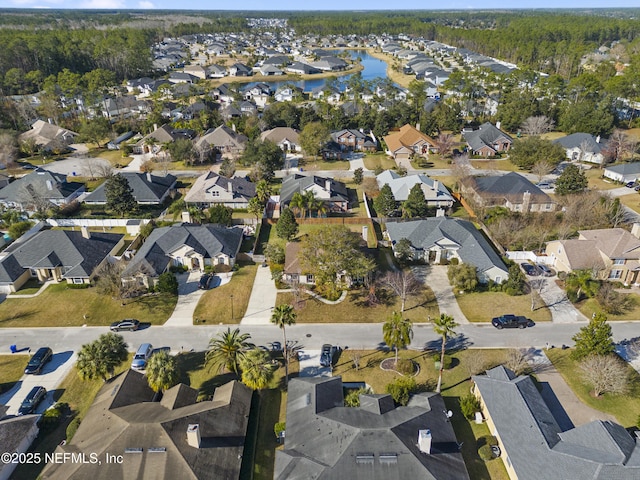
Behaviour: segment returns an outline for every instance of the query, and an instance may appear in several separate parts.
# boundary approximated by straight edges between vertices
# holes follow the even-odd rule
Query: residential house
[[[156,129],[149,134],[141,138],[132,148],[134,154],[138,154],[149,153],[156,154],[162,150],[165,145],[173,142],[179,139],[187,139],[191,140],[195,134],[194,130],[184,129],[176,129],[170,124],[166,124]]]
[[[279,76],[284,75],[284,71],[277,67],[277,66],[271,64],[267,64],[259,67],[258,66],[258,71],[261,75],[266,76]]]
[[[426,204],[431,207],[453,207],[454,199],[446,187],[440,181],[434,180],[427,176],[422,174],[417,174],[402,176],[391,170],[387,170],[376,176],[376,181],[380,189],[386,184],[389,185],[396,200],[400,202],[407,200],[410,190],[418,183],[425,197]]]
[[[437,480],[468,480],[469,476],[451,423],[446,414],[447,408],[441,396],[432,392],[413,395],[407,406],[397,407],[389,394],[360,394],[360,407],[345,407],[343,384],[341,377],[311,377],[290,379],[287,400],[287,419],[283,450],[276,450],[274,480],[313,479],[356,479],[365,478],[369,480],[410,479]]]
[[[107,148],[110,150],[119,150],[122,144],[133,138],[137,134],[133,131],[129,131],[122,134],[113,140],[107,143]]]
[[[3,174],[0,173],[0,189],[10,184],[13,179],[13,178],[14,177]]]
[[[128,184],[132,190],[134,198],[139,205],[161,205],[171,194],[175,192],[177,179],[174,175],[168,174],[164,176],[153,175],[149,172],[145,173],[129,172],[119,172],[117,174],[127,179]],[[105,181],[92,192],[87,195],[83,200],[85,204],[104,205],[108,202],[105,189],[106,183]]]
[[[602,165],[604,161],[604,157],[603,152],[606,147],[606,143],[602,142],[600,136],[595,137],[586,133],[576,133],[556,139],[552,142],[562,146],[565,150],[567,158],[572,161],[587,162]]]
[[[287,86],[278,87],[274,95],[275,102],[293,101],[298,98],[301,98],[303,94],[303,90],[299,87]]]
[[[187,193],[184,199],[186,204],[193,204],[203,208],[208,208],[214,205],[220,204],[234,209],[247,208],[249,202],[256,194],[255,184],[251,182],[244,177],[236,177],[228,178],[211,171],[210,171],[197,178],[193,185]]]
[[[143,114],[148,113],[151,109],[148,102],[144,100],[138,100],[135,96],[129,95],[118,97],[106,98],[101,102],[100,109],[100,114],[108,119],[123,118],[138,117]]]
[[[192,84],[197,82],[199,77],[196,76],[189,73],[181,72],[174,72],[169,75],[168,80],[171,83],[176,84],[183,83]]]
[[[496,155],[503,152],[507,152],[510,148],[513,141],[511,137],[500,129],[499,122],[496,127],[488,121],[479,127],[479,129],[469,132],[463,132],[463,137],[467,144],[469,151],[474,155],[487,157]]]
[[[603,176],[622,183],[636,182],[640,176],[640,162],[632,162],[605,167],[603,171]]]
[[[504,207],[515,212],[555,212],[558,208],[558,204],[545,193],[526,178],[516,172],[511,172],[505,175],[480,177],[468,177],[460,182],[461,192],[466,199],[472,201],[475,205],[488,208],[498,206]]]
[[[21,456],[26,454],[39,432],[38,424],[41,417],[40,415],[5,416],[7,409],[5,405],[0,405],[0,452],[8,452]],[[0,463],[0,480],[9,480],[13,473],[19,462],[4,461]]]
[[[78,182],[67,182],[67,175],[61,174],[38,168],[28,174],[19,178],[0,189],[0,203],[8,207],[31,212],[46,209],[52,206],[63,206],[78,198],[85,190],[85,184]]]
[[[321,73],[321,70],[313,66],[300,62],[294,62],[286,67],[284,69],[288,72],[296,74],[307,74],[305,75]]]
[[[253,103],[249,101],[243,101],[239,103],[239,108],[242,114],[243,115],[248,116],[252,116],[257,115],[258,111],[257,106]]]
[[[278,67],[283,67],[288,65],[292,63],[291,59],[285,55],[273,55],[263,61],[262,64],[264,66],[269,66],[267,65]]]
[[[300,150],[299,139],[299,131],[289,127],[276,127],[272,129],[262,132],[260,136],[261,141],[270,141],[277,144],[284,152],[297,152]]]
[[[136,478],[199,479],[211,477],[215,471],[215,478],[223,480],[238,480],[243,462],[244,447],[251,405],[252,391],[240,382],[232,381],[216,388],[211,400],[198,401],[198,391],[184,384],[178,384],[163,393],[161,400],[157,401],[155,392],[150,388],[144,374],[133,370],[128,370],[108,383],[100,390],[71,441],[57,447],[54,453],[60,457],[74,455],[89,459],[94,455],[101,462],[50,462],[42,473],[43,480],[58,480],[76,478],[103,480],[126,478],[134,471]],[[117,455],[123,460],[110,462],[105,459]]]
[[[222,118],[226,121],[236,118],[240,118],[243,116],[243,112],[233,104],[229,104],[220,110],[220,114]]]
[[[188,65],[184,67],[183,72],[191,75],[200,79],[206,79],[209,73],[206,68],[200,65]],[[192,83],[194,82],[189,82]]]
[[[236,76],[241,77],[252,76],[253,72],[251,68],[241,63],[234,63],[228,70],[230,76]]]
[[[20,134],[18,138],[20,142],[32,141],[42,150],[48,151],[63,150],[73,143],[78,134],[49,122],[38,120],[31,125],[31,130]]]
[[[227,75],[227,71],[225,67],[218,65],[214,64],[207,67],[208,74],[208,78],[222,78]]]
[[[204,271],[205,266],[227,265],[231,269],[235,264],[237,255],[241,246],[243,235],[242,229],[237,227],[228,228],[218,225],[199,225],[184,224],[157,228],[153,231],[139,249],[122,274],[123,283],[144,286],[148,288],[156,283],[159,275],[167,271],[173,266],[185,266],[192,270]]]
[[[375,152],[377,149],[377,142],[374,135],[371,133],[368,135],[364,134],[363,131],[354,129],[343,129],[331,133],[331,137],[334,142],[339,145],[342,151],[347,151],[351,152],[354,151]]]
[[[214,99],[227,104],[234,102],[236,92],[228,87],[227,85],[223,84],[219,86],[212,89],[211,94]]]
[[[346,185],[342,182],[337,181],[331,178],[326,178],[313,175],[308,176],[299,174],[284,176],[280,194],[280,209],[288,206],[294,194],[297,193],[304,194],[309,191],[313,192],[315,198],[323,201],[327,208],[328,212],[337,213],[346,213],[349,209],[349,194]]]
[[[399,241],[403,239],[409,240],[413,258],[417,260],[423,260],[431,264],[444,264],[455,258],[461,263],[473,265],[477,268],[478,279],[482,283],[486,283],[490,280],[499,284],[508,279],[508,269],[493,247],[471,222],[465,220],[443,217],[434,217],[422,220],[403,222],[390,222],[386,224],[388,237],[394,249]]]
[[[240,155],[245,149],[248,139],[245,135],[239,134],[234,130],[224,125],[220,125],[219,127],[209,130],[196,141],[195,146],[206,151],[213,151],[217,155],[224,157]]]
[[[341,98],[341,94],[340,90],[334,87],[328,87],[324,85],[319,85],[311,90],[310,94],[310,98],[317,100],[321,99],[329,103],[334,105],[340,102]]]
[[[553,260],[552,265],[558,271],[570,272],[576,270],[588,269],[596,273],[598,277],[621,282],[627,285],[635,285],[640,284],[639,274],[640,270],[640,224],[635,223],[631,233],[621,228],[586,230],[579,231],[578,239],[558,240],[548,242],[545,249],[546,254]]]
[[[282,281],[289,284],[315,285],[315,278],[313,274],[304,271],[300,262],[300,256],[301,242],[288,242],[285,247],[285,260],[283,270]]]
[[[87,284],[94,278],[96,270],[124,245],[124,235],[88,231],[87,227],[82,227],[80,231],[58,230],[42,230],[23,242],[16,242],[5,249],[0,258],[0,293],[11,293],[17,291],[31,278],[36,278],[39,282],[51,281],[59,283],[65,280],[71,284]]]
[[[437,149],[435,142],[432,138],[407,123],[399,131],[391,132],[384,138],[387,148],[387,154],[392,156],[395,159],[408,159],[414,155],[427,156],[429,152]]]
[[[487,371],[485,375],[472,376],[474,393],[480,401],[483,415],[491,433],[497,438],[505,468],[511,479],[528,480],[585,479],[601,480],[640,478],[640,446],[637,435],[632,435],[622,426],[614,422],[597,420],[574,427],[564,415],[556,416],[530,376],[518,376],[502,365]]]

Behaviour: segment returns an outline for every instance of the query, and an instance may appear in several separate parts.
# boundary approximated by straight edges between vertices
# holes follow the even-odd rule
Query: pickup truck
[[[499,329],[508,328],[518,328],[523,329],[534,325],[534,322],[524,316],[518,316],[511,314],[506,314],[492,319],[492,324],[495,328]]]

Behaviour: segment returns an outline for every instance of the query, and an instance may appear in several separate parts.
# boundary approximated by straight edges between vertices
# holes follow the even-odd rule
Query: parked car
[[[26,374],[40,374],[45,364],[49,362],[52,358],[53,354],[51,348],[47,347],[43,347],[38,349],[34,355],[30,359],[24,372]]]
[[[149,343],[142,343],[136,352],[132,361],[131,368],[135,370],[145,370],[148,359],[151,357],[153,350],[153,346]]]
[[[634,181],[632,181],[627,183],[624,185],[628,188],[634,188],[636,186],[636,182]]]
[[[531,263],[523,262],[525,263],[521,263],[521,266],[527,275],[532,276],[539,276],[540,272],[535,265],[529,264]]]
[[[124,319],[119,321],[113,322],[110,326],[110,330],[115,332],[120,331],[133,331],[138,330],[140,326],[140,322],[136,319]]]
[[[536,266],[540,271],[543,276],[549,277],[554,275],[555,274],[550,268],[543,264],[536,264]]]
[[[207,274],[203,274],[200,278],[198,286],[199,289],[208,289],[210,285],[213,278],[213,275]]]
[[[518,316],[511,314],[506,314],[492,319],[492,324],[495,328],[499,329],[508,328],[518,328],[523,329],[530,326],[534,325],[533,321],[524,316]]]
[[[552,189],[553,187],[550,183],[546,182],[541,182],[536,185],[536,186],[541,189]]]
[[[21,404],[18,411],[18,415],[26,415],[32,413],[42,401],[46,397],[47,391],[43,386],[34,386],[25,398]]]
[[[332,362],[331,353],[332,344],[324,344],[321,349],[320,364],[323,367],[330,367]]]

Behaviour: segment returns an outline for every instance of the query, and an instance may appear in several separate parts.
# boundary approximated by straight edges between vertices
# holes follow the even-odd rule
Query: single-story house
[[[232,156],[240,155],[244,150],[248,141],[247,137],[224,125],[221,125],[214,129],[210,129],[196,141],[195,146],[206,151],[213,151],[222,156]]]
[[[60,230],[42,230],[23,242],[16,242],[5,249],[0,260],[0,293],[13,293],[20,289],[31,277],[41,282],[50,281],[58,283],[65,281],[72,284],[89,283],[94,278],[96,270],[124,245],[124,235],[98,232],[90,232],[83,226],[80,231]]]
[[[26,453],[35,439],[38,435],[39,431],[38,423],[40,419],[40,415],[25,415],[4,417],[8,408],[4,405],[0,405],[0,451],[21,455]],[[19,463],[4,461],[0,463],[0,480],[9,480]]]
[[[507,134],[499,129],[499,124],[496,126],[487,121],[478,128],[480,129],[469,132],[463,132],[463,137],[467,144],[468,148],[472,154],[486,157],[493,156],[499,153],[508,151],[513,143],[513,139]]]
[[[423,193],[428,206],[433,207],[451,207],[455,200],[446,187],[440,181],[434,180],[427,176],[422,174],[417,174],[402,176],[391,170],[386,170],[376,177],[377,184],[381,189],[385,184],[389,185],[396,201],[406,201],[410,191],[416,184],[420,184],[421,189]]]
[[[236,209],[243,208],[247,208],[249,202],[256,194],[255,184],[251,182],[244,177],[234,177],[230,178],[222,176],[214,172],[210,171],[197,178],[193,185],[187,193],[184,199],[186,204],[192,204],[206,208],[219,204]]]
[[[192,270],[204,271],[204,266],[226,265],[231,268],[235,265],[236,260],[243,238],[243,232],[241,228],[235,227],[228,228],[220,225],[201,225],[183,224],[157,228],[153,231],[139,249],[122,274],[123,282],[148,287],[154,285],[159,275],[169,270],[171,266],[185,266]]]
[[[501,453],[501,457],[510,479],[529,480],[583,479],[603,480],[640,478],[640,446],[637,435],[632,435],[622,426],[614,422],[598,420],[575,426],[556,416],[529,376],[517,376],[505,366],[499,366],[487,371],[485,375],[472,376],[474,393],[480,401],[483,415],[491,433],[497,438]]]
[[[72,478],[103,480],[126,478],[135,471],[135,478],[198,479],[211,477],[214,471],[216,479],[239,480],[253,392],[240,382],[232,381],[216,388],[211,400],[198,401],[198,391],[184,384],[179,384],[165,391],[160,401],[155,401],[156,394],[149,386],[145,374],[132,370],[128,370],[102,387],[71,441],[56,448],[55,455],[82,455],[89,460],[93,454],[101,462],[50,462],[42,472],[43,480],[66,480]],[[106,461],[107,456],[119,457],[121,461]]]
[[[162,149],[165,144],[171,143],[179,139],[187,139],[191,140],[195,135],[194,130],[184,129],[177,129],[168,123],[158,128],[154,129],[154,131],[140,139],[132,148],[134,154],[153,153],[157,153]]]
[[[329,212],[346,213],[349,209],[349,195],[346,185],[342,182],[337,181],[331,178],[326,178],[313,175],[308,176],[299,174],[284,176],[280,194],[280,209],[288,206],[294,194],[297,193],[303,194],[308,191],[312,191],[317,199],[324,201]]]
[[[627,163],[604,167],[603,176],[622,183],[635,182],[640,178],[640,162],[634,162],[630,163]]]
[[[119,150],[122,144],[132,138],[136,135],[134,131],[129,131],[122,134],[113,140],[107,143],[107,148],[110,150]]]
[[[177,179],[174,175],[168,174],[165,176],[157,176],[150,173],[124,172],[120,172],[116,175],[120,175],[127,179],[129,185],[133,191],[133,195],[139,205],[160,205],[168,198],[171,193],[175,191]],[[84,198],[84,203],[90,204],[103,205],[107,203],[106,193],[105,188],[106,182],[104,182]]]
[[[411,125],[405,124],[399,131],[391,132],[384,138],[387,148],[387,154],[392,156],[395,159],[407,159],[414,155],[428,155],[430,151],[436,150],[437,148],[434,140]]]
[[[421,259],[431,264],[440,264],[456,258],[461,263],[474,265],[477,269],[478,280],[482,283],[486,283],[490,280],[499,284],[508,279],[508,269],[494,248],[476,228],[471,222],[459,219],[443,217],[434,217],[417,221],[399,222],[390,222],[386,224],[388,237],[394,250],[398,242],[404,238],[410,241],[413,259]]]
[[[460,181],[461,192],[466,199],[472,201],[475,205],[488,208],[498,206],[504,207],[515,212],[555,212],[558,208],[558,204],[548,195],[522,175],[511,172],[505,175],[478,177],[468,177]]]
[[[413,395],[407,406],[396,407],[390,394],[360,394],[360,407],[345,407],[342,377],[310,377],[291,379],[288,386],[286,430],[284,437],[284,449],[276,451],[274,480],[312,479],[351,479],[386,480],[391,479],[454,480],[468,480],[469,476],[452,426],[447,416],[447,409],[441,395],[432,392]]]
[[[78,134],[74,132],[42,120],[36,120],[31,126],[31,130],[23,133],[18,137],[20,142],[30,141],[34,141],[37,146],[44,150],[54,150],[65,147],[73,143]]]
[[[78,182],[68,182],[65,175],[38,168],[32,172],[8,184],[0,190],[0,203],[8,207],[28,211],[36,211],[46,209],[52,205],[63,206],[78,198],[85,190],[85,184]]]
[[[570,135],[556,139],[552,142],[562,146],[566,152],[567,158],[573,161],[577,161],[602,164],[604,160],[603,151],[606,145],[601,140],[600,136],[594,137],[593,135],[585,133],[575,133]]]
[[[303,271],[299,256],[301,246],[300,242],[287,242],[285,249],[285,260],[282,279],[285,283],[294,283],[296,282],[300,284],[311,285],[315,284],[315,279],[313,274],[304,272]]]
[[[299,139],[299,131],[289,127],[276,127],[272,129],[262,132],[260,136],[261,141],[270,141],[276,143],[284,152],[296,152],[300,150]]]

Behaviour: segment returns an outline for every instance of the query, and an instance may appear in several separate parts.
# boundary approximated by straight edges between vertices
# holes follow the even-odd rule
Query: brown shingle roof
[[[587,240],[593,240],[596,244],[598,249],[610,259],[618,258],[619,259],[636,259],[640,258],[640,240],[627,231],[621,228],[613,228],[609,229],[587,230],[578,232],[581,238]]]
[[[432,138],[416,129],[416,128],[408,124],[401,127],[399,131],[391,133],[383,138],[390,152],[395,152],[403,146],[412,150],[413,150],[413,145],[421,141],[427,142],[430,146],[435,146],[435,142]]]

